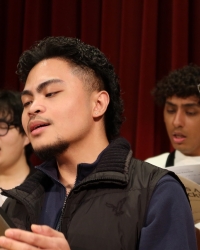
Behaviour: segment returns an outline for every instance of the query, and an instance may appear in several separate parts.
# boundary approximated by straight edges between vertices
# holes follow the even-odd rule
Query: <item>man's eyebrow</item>
[[[200,104],[198,103],[190,103],[182,105],[185,107],[196,107],[194,106],[199,107],[200,107]]]
[[[23,90],[21,93],[21,97],[26,95],[33,96],[32,92],[28,90]]]
[[[39,94],[45,87],[46,87],[52,84],[59,83],[63,83],[63,81],[59,79],[51,79],[49,80],[39,84],[37,87],[37,89],[36,89]]]
[[[40,93],[41,93],[43,89],[52,84],[59,83],[63,83],[63,81],[59,79],[51,79],[49,80],[48,80],[39,84],[36,89],[37,92]],[[24,90],[21,92],[21,96],[28,95],[33,96],[33,95],[32,91],[28,90]]]
[[[173,107],[177,106],[177,105],[169,101],[167,101],[164,103],[171,106],[175,106]]]
[[[195,107],[195,106],[199,107],[200,105],[200,104],[198,101],[197,103],[193,102],[191,103],[182,104],[181,106],[186,107]],[[166,101],[166,105],[167,104],[171,106],[176,107],[177,105],[169,101]]]

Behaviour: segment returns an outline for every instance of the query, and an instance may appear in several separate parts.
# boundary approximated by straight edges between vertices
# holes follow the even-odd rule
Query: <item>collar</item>
[[[112,171],[122,173],[124,173],[128,171],[128,163],[130,159],[127,159],[127,156],[130,150],[130,145],[127,140],[122,137],[119,137],[111,142],[99,155],[96,160],[96,161],[91,164],[86,163],[82,163],[78,164],[77,169],[77,173],[76,184],[78,184],[84,179],[92,173],[105,172]],[[40,170],[50,177],[54,180],[59,182],[58,175],[58,171],[57,164],[55,159],[52,160],[47,162],[45,162],[38,166],[35,167]]]

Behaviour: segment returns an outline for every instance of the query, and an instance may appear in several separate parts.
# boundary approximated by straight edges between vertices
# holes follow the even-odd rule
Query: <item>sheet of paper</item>
[[[190,165],[180,166],[176,166],[168,167],[167,169],[176,173],[176,174],[184,177],[191,180],[196,183],[200,185],[200,164],[196,165]]]
[[[186,189],[186,191],[188,195],[192,209],[192,211],[194,222],[195,224],[200,223],[200,185],[190,180],[185,178],[180,175],[178,175],[178,176],[184,185]]]
[[[189,198],[192,210],[193,218],[196,230],[196,234],[197,240],[198,249],[200,249],[200,165],[187,165],[185,166],[177,166],[169,167],[168,169],[176,173],[184,185]]]

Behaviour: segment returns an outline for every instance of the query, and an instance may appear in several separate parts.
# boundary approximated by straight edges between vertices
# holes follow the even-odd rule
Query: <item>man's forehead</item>
[[[65,73],[67,71],[71,71],[72,69],[72,67],[70,63],[62,58],[58,57],[57,57],[50,58],[44,59],[36,63],[30,70],[27,76],[26,83],[29,79],[30,78],[40,76],[42,76],[49,73],[54,72],[58,73],[59,72],[63,72],[64,69]]]

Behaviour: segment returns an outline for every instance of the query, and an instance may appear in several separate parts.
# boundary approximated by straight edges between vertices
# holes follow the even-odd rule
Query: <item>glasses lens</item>
[[[8,127],[9,127],[7,123],[5,122],[0,121],[0,136],[2,136],[6,135],[8,131]]]

